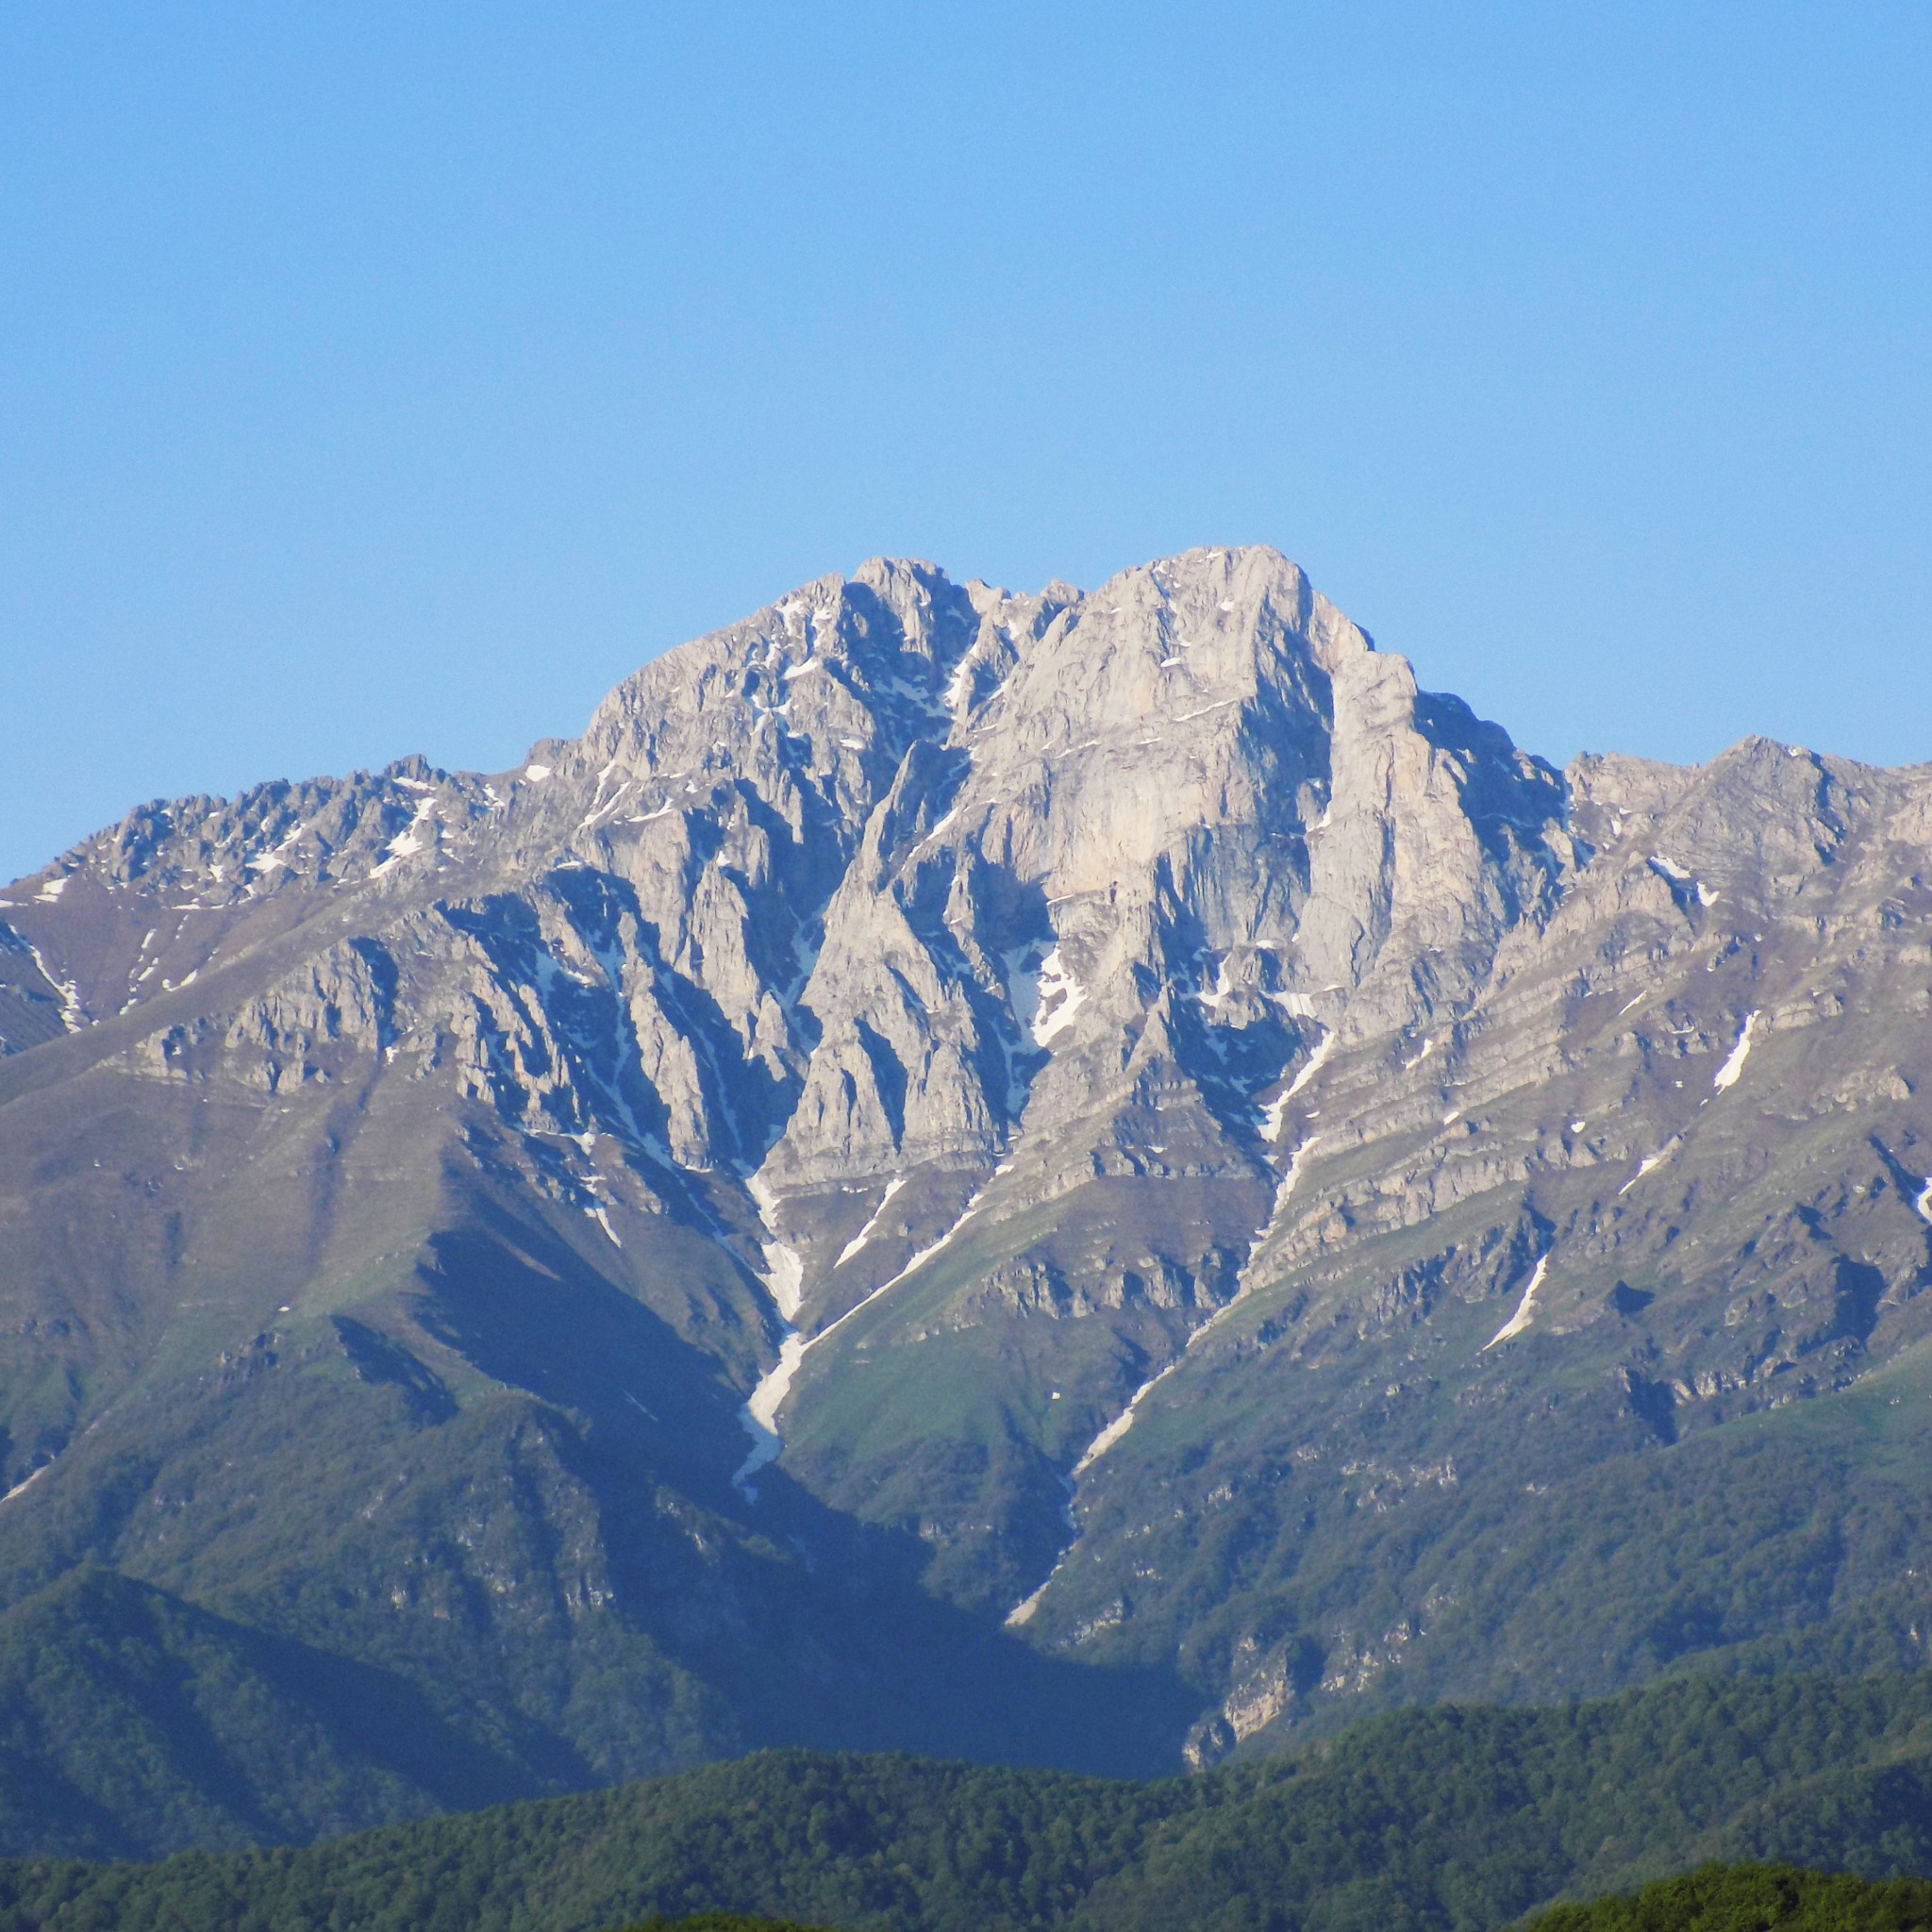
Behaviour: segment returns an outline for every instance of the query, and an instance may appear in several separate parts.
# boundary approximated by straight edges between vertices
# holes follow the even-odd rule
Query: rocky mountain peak
[[[752,1683],[811,1564],[848,1568],[914,1631],[938,1604],[1039,1659],[1181,1674],[1199,1759],[1404,1681],[1474,1685],[1479,1633],[1504,1615],[1476,1548],[1524,1532],[1518,1511],[1599,1466],[1840,1391],[1911,1355],[1932,1259],[1932,1127],[1924,1120],[1932,771],[1880,772],[1757,739],[1695,770],[1591,754],[1560,774],[1371,641],[1274,550],[1210,548],[1027,596],[892,558],[817,580],[625,678],[575,740],[540,743],[514,772],[472,775],[428,764],[145,806],[0,896],[0,1131],[23,1185],[5,1203],[4,1474],[62,1564],[82,1549],[189,1590],[250,1550],[241,1504],[175,1543],[173,1506],[62,1502],[202,1462],[142,1437],[171,1403],[210,1441],[278,1389],[371,1443],[361,1495],[443,1461],[465,1542],[429,1527],[355,1557],[410,1630],[473,1590],[480,1657],[540,1573],[547,1607],[515,1613],[582,1644],[666,1643],[703,1682]],[[865,1619],[841,1598],[798,1670],[844,1683]],[[486,1557],[486,1489],[546,1556]],[[1562,1654],[1604,1685],[1639,1671],[1589,1635]],[[675,1757],[661,1713],[633,1717],[640,1767]],[[780,1735],[771,1685],[741,1694],[748,1736]]]

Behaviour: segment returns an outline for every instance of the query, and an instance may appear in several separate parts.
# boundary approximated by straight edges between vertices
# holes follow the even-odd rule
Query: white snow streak
[[[1630,1191],[1635,1186],[1667,1159],[1674,1149],[1674,1142],[1657,1153],[1643,1158],[1636,1174],[1619,1190],[1619,1198]]]
[[[1727,1090],[1736,1083],[1741,1073],[1751,1048],[1753,1032],[1760,1013],[1755,1009],[1747,1015],[1732,1053],[1714,1077],[1713,1087],[1720,1091]]]
[[[0,1495],[0,1506],[11,1501],[28,1488],[54,1465],[51,1459],[33,1470],[21,1481]]]
[[[1030,1621],[1046,1591],[1057,1576],[1065,1559],[1063,1556],[1055,1565],[1041,1584],[1009,1611],[1004,1621],[1007,1627],[1019,1627]]]
[[[803,1262],[796,1250],[777,1238],[773,1219],[778,1199],[761,1179],[755,1175],[746,1182],[747,1190],[758,1209],[767,1238],[761,1241],[767,1287],[781,1317],[789,1324],[797,1313],[802,1300]]]
[[[1265,1108],[1262,1128],[1263,1138],[1272,1142],[1278,1141],[1282,1128],[1285,1110],[1290,1102],[1307,1086],[1330,1056],[1335,1046],[1337,1035],[1331,1030],[1324,1034],[1290,1086]]]
[[[419,801],[412,822],[386,846],[387,857],[370,871],[371,879],[382,876],[405,859],[425,849],[424,834],[426,829],[428,845],[433,846],[435,841],[434,819],[435,802],[432,797]],[[431,821],[425,828],[425,820]]]
[[[966,694],[971,679],[974,667],[970,654],[963,657],[952,675],[942,696],[942,703],[948,711],[956,710]]]
[[[1137,1389],[1122,1411],[1098,1432],[1080,1456],[1072,1472],[1074,1481],[1113,1447],[1132,1429],[1141,1404],[1247,1297],[1251,1286],[1245,1265],[1234,1296],[1190,1335],[1178,1356]],[[1322,1137],[1315,1134],[1297,1147],[1275,1194],[1269,1221],[1250,1247],[1249,1265],[1280,1222],[1282,1213],[1299,1180],[1304,1161]],[[1008,1612],[1004,1622],[1008,1628],[1026,1624],[1072,1550],[1070,1544],[1041,1585]],[[1326,1035],[1317,1058],[1333,1040]],[[1069,1522],[1078,1530],[1069,1505]],[[1313,1058],[1304,1074],[1311,1073],[1316,1062]]]
[[[1072,1474],[1076,1477],[1128,1433],[1143,1398],[1180,1365],[1191,1352],[1226,1319],[1250,1291],[1244,1272],[1234,1296],[1190,1335],[1179,1356],[1140,1387],[1122,1412],[1098,1434],[1077,1461]],[[1317,1133],[1298,1145],[1276,1191],[1268,1224],[1252,1243],[1248,1258],[1250,1263],[1279,1224],[1284,1208],[1296,1189],[1305,1160],[1322,1138]]]
[[[37,945],[29,944],[28,951],[38,970],[60,996],[62,1024],[69,1033],[79,1033],[85,1029],[86,1018],[77,991],[77,980],[61,981],[49,967]]]
[[[855,1237],[844,1245],[834,1263],[835,1267],[841,1266],[863,1249],[889,1204],[905,1184],[905,1176],[894,1176],[888,1183],[878,1206]]]
[[[767,1239],[761,1242],[767,1290],[786,1325],[777,1364],[758,1383],[741,1412],[741,1423],[753,1445],[730,1480],[746,1501],[756,1501],[757,1491],[750,1479],[758,1471],[776,1458],[782,1446],[774,1420],[808,1344],[791,1324],[802,1300],[802,1260],[795,1250],[777,1237],[774,1218],[778,1200],[770,1188],[756,1174],[746,1181],[747,1191],[758,1209]]]
[[[1516,1310],[1485,1346],[1483,1352],[1522,1332],[1529,1326],[1533,1318],[1536,1298],[1545,1280],[1549,1257],[1547,1251],[1538,1261]]]
[[[1914,1204],[1915,1208],[1919,1215],[1928,1223],[1932,1224],[1932,1177],[1928,1177]]]
[[[730,1480],[747,1502],[757,1502],[758,1491],[751,1479],[759,1470],[776,1459],[783,1446],[774,1420],[808,1344],[795,1330],[788,1329],[782,1340],[778,1363],[758,1382],[741,1413],[741,1423],[752,1441],[751,1449]]]
[[[1107,1424],[1087,1447],[1074,1468],[1073,1474],[1076,1478],[1090,1466],[1124,1437],[1134,1423],[1140,1405],[1150,1392],[1179,1367],[1187,1352],[1185,1346],[1183,1351],[1162,1369],[1140,1386],[1119,1415]],[[1205,1333],[1208,1324],[1204,1324],[1195,1335]]]
[[[914,849],[916,851],[938,840],[958,816],[958,807],[954,807],[943,815],[918,842]]]
[[[816,1345],[872,1302],[905,1279],[950,1244],[963,1225],[976,1214],[983,1197],[984,1189],[973,1192],[956,1221],[935,1241],[915,1253],[894,1275],[870,1291],[866,1296],[834,1323],[812,1338],[811,1345]]]
[[[808,1339],[789,1325],[782,1340],[778,1363],[758,1382],[741,1413],[741,1423],[752,1440],[753,1448],[731,1480],[749,1502],[758,1495],[749,1479],[757,1471],[775,1459],[783,1445],[774,1422],[804,1357],[863,1309],[946,1247],[980,1207],[983,1189],[971,1195],[957,1220],[932,1243],[916,1253],[896,1274],[869,1292],[836,1320]],[[796,1314],[802,1298],[802,1262],[796,1252],[774,1236],[763,1245],[767,1265],[767,1286],[788,1324]],[[756,1176],[746,1184],[768,1229],[776,1200]]]

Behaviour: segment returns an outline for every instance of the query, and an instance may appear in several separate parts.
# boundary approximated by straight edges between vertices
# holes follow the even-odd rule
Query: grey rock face
[[[146,807],[5,893],[0,911],[6,1456],[25,1591],[84,1557],[281,1629],[312,1577],[387,1610],[368,1627],[304,1608],[302,1638],[387,1658],[466,1600],[481,1656],[508,1618],[546,1657],[627,1656],[657,1701],[597,1730],[578,1695],[505,1680],[474,1696],[568,1741],[566,1782],[780,1735],[799,1680],[822,1686],[814,1738],[852,1737],[868,1614],[821,1599],[828,1539],[857,1534],[852,1576],[917,1574],[917,1596],[1080,1682],[1144,1672],[1150,1758],[1189,1746],[1199,1762],[1277,1727],[1405,1693],[1545,1691],[1629,1681],[1674,1656],[1495,1595],[1503,1548],[1537,1499],[1671,1454],[1914,1360],[1929,1266],[1932,769],[1881,772],[1756,740],[1694,771],[1591,756],[1559,774],[1380,651],[1272,550],[1207,550],[1032,597],[880,560],[662,657],[611,692],[582,736],[487,778],[407,760],[381,774]],[[447,1446],[494,1415],[528,1417],[556,1470],[502,1507],[538,1528],[513,1561],[425,1516],[372,1544],[338,1533],[266,1550],[233,1500],[158,1532],[190,1450],[168,1413],[192,1389],[195,1441],[217,1439],[280,1388],[323,1405],[360,1494],[388,1495],[435,1445],[454,1472],[536,1450]],[[1771,1598],[1702,1647],[1843,1621],[1831,1588],[1803,1608]],[[105,1492],[108,1442],[152,1472],[84,1532],[77,1499]],[[894,1740],[958,1748],[960,1719],[932,1708]],[[303,1487],[288,1444],[261,1464],[268,1490]]]

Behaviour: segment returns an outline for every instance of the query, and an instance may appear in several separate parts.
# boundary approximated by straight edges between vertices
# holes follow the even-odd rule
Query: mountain
[[[1017,595],[878,560],[656,659],[606,698],[584,734],[490,777],[428,765],[142,807],[0,898],[0,1783],[17,1767],[13,1848],[138,1851],[309,1834],[686,1766],[760,1744],[911,1750],[1113,1774],[1207,1764],[1406,1701],[1599,1695],[1688,1663],[1744,1670],[1909,1668],[1929,1634],[1932,1259],[1932,767],[1886,772],[1757,739],[1693,770],[1591,755],[1559,774],[1380,651],[1274,551],[1195,550],[1081,591]]]
[[[102,1925],[136,1932],[318,1932],[347,1924],[374,1932],[597,1932],[653,1917],[724,1909],[874,1932],[1188,1932],[1200,1925],[1287,1932],[1493,1932],[1542,1903],[1622,1890],[1714,1859],[1798,1858],[1881,1879],[1932,1863],[1932,1679],[1925,1674],[1863,1680],[1694,1680],[1556,1709],[1448,1707],[1387,1714],[1314,1746],[1203,1775],[1139,1783],[892,1757],[773,1752],[641,1784],[398,1826],[307,1848],[183,1854],[153,1865],[0,1860],[0,1928],[11,1932]],[[1674,1883],[1667,1897],[1742,1891],[1703,1925],[1762,1928],[1784,1921],[1746,1871]],[[1917,1915],[1800,1921],[1815,1927],[1921,1925],[1932,1886],[1922,1880],[1890,1888]],[[1866,1896],[1856,1880],[1798,1881],[1839,1904]],[[1557,1926],[1628,1923],[1602,1906],[1557,1919]],[[1658,1911],[1635,1922],[1657,1931],[1680,1920]]]

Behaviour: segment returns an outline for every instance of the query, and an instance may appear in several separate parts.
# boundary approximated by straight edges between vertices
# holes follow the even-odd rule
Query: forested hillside
[[[1645,1887],[1636,1897],[1611,1897],[1582,1906],[1558,1907],[1531,1920],[1524,1932],[1910,1932],[1932,1925],[1932,1882],[1904,1879],[1876,1883],[1847,1874],[1809,1873],[1784,1867],[1711,1867]]]
[[[300,1850],[183,1854],[151,1866],[18,1860],[0,1868],[0,1932],[316,1932],[351,1925],[372,1932],[584,1932],[707,1910],[748,1912],[867,1932],[1345,1932],[1392,1926],[1482,1932],[1560,1897],[1591,1898],[1712,1860],[1779,1860],[1876,1876],[1932,1872],[1932,1674],[1879,1679],[1690,1679],[1556,1710],[1440,1707],[1374,1720],[1320,1747],[1194,1778],[1142,1784],[882,1757],[776,1752],[625,1788],[397,1826]]]

